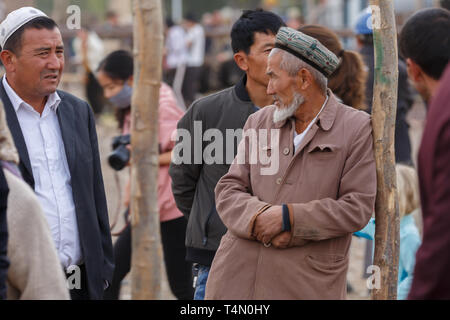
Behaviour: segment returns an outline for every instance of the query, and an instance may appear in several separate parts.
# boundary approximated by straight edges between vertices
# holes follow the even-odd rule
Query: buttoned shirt
[[[58,119],[56,111],[61,101],[57,91],[49,95],[42,114],[37,113],[34,108],[20,98],[8,83],[5,76],[2,81],[6,92],[15,110],[26,145],[35,183],[34,189],[45,214],[62,265],[66,270],[69,266],[82,263],[82,254],[71,184],[71,176],[68,165]]]

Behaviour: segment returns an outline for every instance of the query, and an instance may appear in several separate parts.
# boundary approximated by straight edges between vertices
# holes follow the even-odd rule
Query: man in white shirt
[[[31,7],[25,7],[10,13],[0,26],[0,45],[2,49],[0,56],[6,72],[0,83],[0,97],[3,101],[9,127],[20,156],[20,170],[24,179],[35,191],[41,204],[46,217],[64,270],[74,270],[80,274],[81,278],[71,292],[72,299],[101,299],[104,289],[111,280],[113,268],[112,247],[106,203],[100,164],[97,139],[93,114],[87,103],[65,92],[56,90],[64,67],[64,48],[60,32],[56,24],[41,11]]]
[[[190,106],[194,100],[199,88],[202,68],[204,63],[205,49],[205,35],[203,27],[198,23],[196,17],[192,14],[187,14],[183,23],[186,33],[185,41],[188,51],[186,63],[187,67],[182,90],[186,106]]]

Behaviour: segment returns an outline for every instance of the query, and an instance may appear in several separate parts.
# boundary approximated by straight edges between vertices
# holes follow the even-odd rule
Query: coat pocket
[[[316,271],[323,274],[335,274],[345,269],[347,265],[348,261],[345,257],[341,255],[327,254],[311,254],[306,256],[306,260],[309,266]]]
[[[315,160],[326,160],[331,159],[336,157],[339,148],[337,145],[329,144],[319,144],[315,145],[312,145],[308,148],[307,152],[310,157]]]

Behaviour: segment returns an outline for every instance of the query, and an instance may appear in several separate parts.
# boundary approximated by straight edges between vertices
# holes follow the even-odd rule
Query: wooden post
[[[161,282],[163,266],[160,233],[160,225],[157,198],[157,184],[159,165],[158,134],[158,113],[160,84],[162,73],[163,28],[161,0],[134,0],[133,6],[134,22],[134,78],[132,104],[132,121],[131,134],[132,138],[131,181],[132,242],[132,257],[131,270],[132,300],[142,300],[161,299]]]
[[[396,182],[394,142],[397,101],[398,72],[397,37],[393,4],[393,0],[371,0],[373,23],[373,30],[375,58],[372,122],[377,173],[377,193],[375,209],[376,227],[374,265],[380,268],[380,287],[373,290],[372,295],[374,300],[396,299],[397,295],[399,238],[399,220]]]

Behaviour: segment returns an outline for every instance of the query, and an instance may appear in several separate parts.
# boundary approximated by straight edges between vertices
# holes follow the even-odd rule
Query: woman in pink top
[[[183,112],[177,105],[173,90],[163,82],[160,89],[159,106],[159,144],[160,154],[159,159],[160,167],[158,179],[158,199],[161,227],[161,237],[167,274],[172,293],[179,299],[193,299],[192,276],[192,265],[185,260],[186,249],[184,244],[187,221],[177,208],[171,190],[171,182],[168,172],[174,142],[171,138],[176,130],[178,120],[183,116]],[[104,95],[116,107],[116,117],[123,135],[129,134],[131,125],[130,108],[132,92],[133,70],[133,56],[127,51],[120,50],[111,53],[102,61],[98,69],[97,78],[104,91]],[[105,299],[113,300],[119,298],[120,283],[130,270],[131,252],[131,228],[129,224],[119,237],[114,246],[115,264],[115,270],[111,286],[105,292]],[[129,184],[126,189],[125,203],[128,207],[129,201]]]

